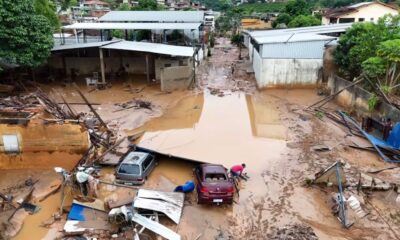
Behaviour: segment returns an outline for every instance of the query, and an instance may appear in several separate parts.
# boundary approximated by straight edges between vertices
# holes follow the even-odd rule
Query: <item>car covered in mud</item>
[[[194,169],[194,174],[196,185],[197,196],[197,201],[199,204],[214,203],[219,204],[226,203],[231,204],[233,201],[235,190],[234,182],[228,177],[227,169],[223,165],[209,164],[202,164]]]
[[[115,175],[116,177],[116,182],[122,184],[126,184],[130,185],[134,184],[136,185],[143,184],[149,175],[156,165],[156,161],[155,156],[149,153],[143,152],[134,151],[127,153],[118,167],[117,167]]]

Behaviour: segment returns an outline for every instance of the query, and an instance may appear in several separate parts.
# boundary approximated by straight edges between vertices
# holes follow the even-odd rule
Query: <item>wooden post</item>
[[[103,55],[103,51],[100,47],[99,49],[100,63],[101,72],[101,76],[102,82],[100,83],[104,85],[106,84],[105,75],[105,68]]]
[[[147,80],[148,84],[150,84],[150,80],[149,65],[149,58],[148,56],[150,55],[146,54],[146,70]]]

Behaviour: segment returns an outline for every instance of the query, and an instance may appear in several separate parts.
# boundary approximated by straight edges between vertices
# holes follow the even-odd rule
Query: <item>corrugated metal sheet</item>
[[[109,49],[123,50],[132,51],[147,52],[161,54],[166,55],[177,56],[192,57],[194,54],[194,48],[192,47],[177,46],[164,44],[154,43],[142,42],[122,41],[120,42],[119,42],[103,46],[103,47],[100,48]]]
[[[319,34],[330,33],[345,32],[346,30],[347,29],[351,27],[353,23],[346,23],[342,24],[325,25],[317,26],[306,27],[296,28],[292,28],[284,29],[270,30],[250,31],[246,30],[242,31],[248,33],[251,37],[270,36],[274,36],[283,34],[288,33],[312,33]]]
[[[99,21],[104,22],[203,22],[204,18],[204,11],[111,11],[100,18]]]
[[[86,43],[81,43],[65,45],[54,46],[52,50],[50,51],[58,51],[65,50],[78,49],[85,48],[100,47],[108,44],[115,43],[120,41],[122,40],[115,40],[113,41],[101,41]]]
[[[134,213],[132,217],[132,221],[133,221],[155,233],[156,233],[169,240],[179,240],[181,239],[180,235],[168,228],[164,226],[159,223],[152,220],[136,213]]]
[[[275,59],[322,59],[324,52],[324,45],[329,41],[312,41],[308,42],[298,42],[278,43],[264,44],[262,45],[261,54],[262,58]]]
[[[93,30],[110,29],[120,29],[124,30],[127,29],[144,30],[142,29],[151,30],[172,30],[177,29],[181,30],[182,29],[189,30],[198,29],[201,23],[195,23],[188,22],[182,23],[176,22],[178,23],[122,23],[116,22],[112,23],[108,22],[106,23],[75,23],[71,25],[64,26],[63,29],[89,29]]]
[[[327,41],[334,40],[337,38],[335,37],[322,35],[306,33],[289,33],[287,34],[272,36],[254,37],[254,38],[259,44],[274,43],[282,43],[297,42],[318,41]]]
[[[182,207],[180,207],[172,203],[157,199],[154,199],[140,198],[139,197],[134,199],[133,205],[135,208],[144,209],[150,210],[163,213],[167,216],[177,224],[179,224],[182,212]]]
[[[281,87],[283,86],[288,87],[311,86],[316,84],[318,79],[318,73],[322,65],[322,59],[262,59],[262,64],[257,82],[258,87]]]

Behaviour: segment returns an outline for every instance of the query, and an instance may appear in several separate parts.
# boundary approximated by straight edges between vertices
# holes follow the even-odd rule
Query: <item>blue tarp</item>
[[[389,135],[387,141],[385,141],[372,135],[368,134],[368,136],[370,139],[374,144],[379,146],[385,148],[399,149],[400,145],[400,123],[396,123]]]
[[[188,181],[184,184],[176,187],[174,191],[177,192],[182,192],[184,193],[191,192],[195,189],[195,185],[193,181]]]
[[[387,143],[394,148],[399,149],[400,147],[400,122],[396,123],[391,131],[387,140]]]
[[[68,215],[68,220],[69,220],[85,221],[86,220],[83,214],[83,210],[84,211],[86,207],[83,206],[75,203],[73,203],[70,211]]]

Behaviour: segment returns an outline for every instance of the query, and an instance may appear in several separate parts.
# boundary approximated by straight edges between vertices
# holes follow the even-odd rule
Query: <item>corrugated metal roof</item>
[[[347,29],[351,27],[353,23],[345,23],[343,24],[337,24],[327,25],[315,26],[307,27],[295,28],[281,29],[273,30],[269,30],[251,31],[245,30],[242,32],[248,33],[251,37],[264,36],[272,36],[281,35],[287,33],[317,33],[315,34],[330,33],[343,32]]]
[[[122,40],[114,40],[112,41],[105,41],[99,42],[101,41],[96,42],[84,43],[79,43],[75,44],[65,45],[54,46],[52,50],[50,51],[54,51],[69,50],[74,49],[87,48],[100,47],[108,44],[115,43],[120,41]]]
[[[146,52],[166,55],[177,56],[191,57],[194,55],[194,51],[193,47],[178,46],[163,44],[156,43],[140,42],[126,41],[122,41],[120,42],[119,42],[103,46],[102,48],[107,49],[123,50],[132,51]]]
[[[336,37],[334,37],[322,35],[307,33],[286,33],[284,34],[275,36],[271,36],[255,37],[254,39],[260,44],[282,43],[304,42],[317,41],[328,41],[336,39]]]
[[[301,42],[274,43],[268,44],[263,44],[261,51],[262,51],[260,55],[264,59],[322,59],[323,57],[326,41],[303,41]]]
[[[204,19],[204,11],[112,11],[99,18],[99,21],[104,22],[202,22]]]
[[[200,23],[120,23],[114,22],[116,23],[75,23],[71,25],[64,26],[63,29],[90,29],[94,30],[109,29],[135,29],[140,30],[138,29],[159,30],[166,29],[170,30],[175,29],[197,29],[200,27]]]

